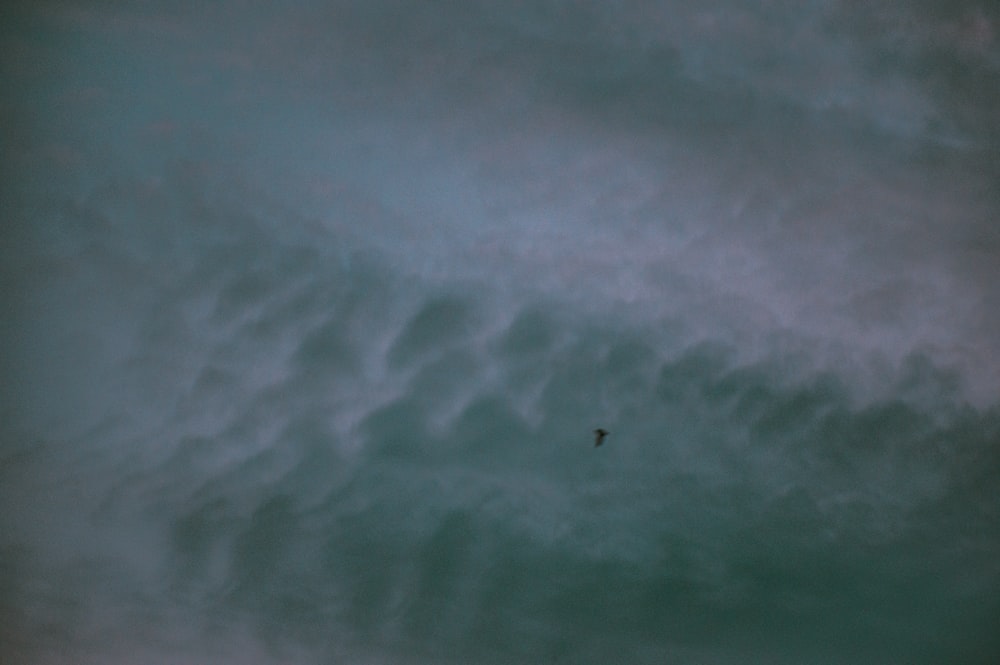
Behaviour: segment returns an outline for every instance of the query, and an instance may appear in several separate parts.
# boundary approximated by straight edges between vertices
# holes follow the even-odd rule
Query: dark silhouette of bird
[[[605,437],[608,433],[607,431],[601,428],[598,428],[592,431],[595,435],[595,447],[601,446],[603,442]]]

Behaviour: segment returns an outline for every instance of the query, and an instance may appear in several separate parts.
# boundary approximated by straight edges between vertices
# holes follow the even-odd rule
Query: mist
[[[994,663],[1000,650],[994,627],[1000,611],[1000,363],[1000,241],[996,224],[1000,53],[997,10],[983,2],[800,3],[666,2],[405,3],[382,0],[366,3],[33,3],[6,9],[0,35],[3,100],[0,392],[0,654],[5,663],[600,663]],[[610,432],[597,449],[591,430]]]

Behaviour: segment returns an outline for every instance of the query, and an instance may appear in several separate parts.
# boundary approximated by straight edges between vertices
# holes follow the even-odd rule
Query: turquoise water
[[[208,8],[44,4],[12,10],[4,28],[3,199],[0,421],[0,661],[6,664],[591,664],[991,664],[1000,656],[1000,404],[997,400],[997,286],[994,99],[971,93],[996,73],[995,11],[971,2],[949,13],[900,3],[879,16],[863,8],[624,2],[530,5],[350,3],[275,9],[223,2]],[[898,15],[907,39],[897,43],[874,28]],[[600,449],[593,446],[596,427],[610,432]]]

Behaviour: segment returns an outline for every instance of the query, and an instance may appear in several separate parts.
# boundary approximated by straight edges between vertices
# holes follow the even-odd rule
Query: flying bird
[[[601,446],[605,437],[608,433],[607,431],[601,428],[598,428],[593,431],[595,435],[595,447]]]

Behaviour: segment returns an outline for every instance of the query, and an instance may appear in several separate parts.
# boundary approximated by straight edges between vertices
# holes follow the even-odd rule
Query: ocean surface
[[[1000,14],[990,2],[789,3],[689,2],[374,2],[222,3],[21,2],[2,12],[0,192],[0,662],[11,665],[375,665],[392,664],[989,665],[1000,662],[1000,411]],[[610,432],[595,448],[593,429]]]

